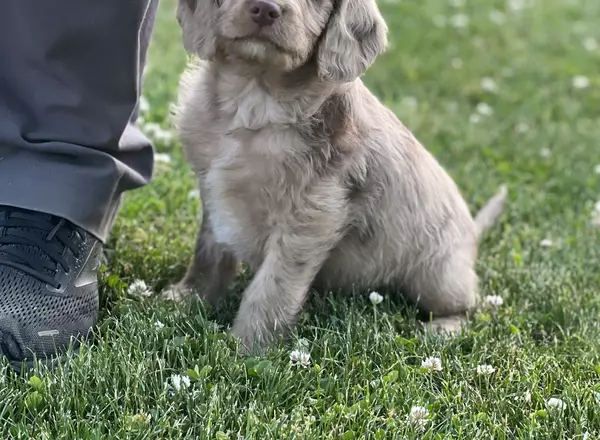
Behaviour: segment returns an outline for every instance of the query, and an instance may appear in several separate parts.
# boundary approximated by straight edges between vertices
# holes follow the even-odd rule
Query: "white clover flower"
[[[489,14],[489,19],[494,23],[499,25],[505,23],[506,19],[506,15],[502,12],[496,9],[493,9]]]
[[[464,64],[462,59],[457,57],[451,60],[451,65],[454,69],[458,69],[457,70],[462,68]]]
[[[176,391],[180,391],[181,389],[181,376],[179,375],[173,375],[170,377],[170,381],[171,385],[175,390]]]
[[[382,302],[384,298],[382,295],[377,292],[374,291],[369,294],[369,300],[370,300],[372,304],[376,305],[381,303]]]
[[[149,102],[144,96],[140,96],[139,101],[139,110],[141,113],[145,113],[149,111],[150,110],[150,106]]]
[[[162,130],[162,127],[158,124],[153,122],[149,122],[143,125],[143,131],[148,135],[152,135],[156,132]]]
[[[429,414],[430,414],[428,409],[422,406],[413,406],[411,409],[409,414],[407,418],[409,423],[413,425],[417,428],[424,428],[428,421]]]
[[[495,307],[498,307],[503,305],[503,298],[500,296],[494,295],[490,295],[485,298],[487,304],[488,304]]]
[[[451,101],[445,103],[446,111],[450,113],[455,113],[457,112],[459,107],[457,102],[453,101]]]
[[[494,93],[496,92],[498,88],[496,83],[493,78],[489,77],[483,77],[481,81],[481,88],[485,91],[489,92]]]
[[[310,360],[310,354],[307,352],[300,350],[293,350],[290,354],[290,360],[292,364],[292,365],[306,367],[310,366],[311,361]]]
[[[480,114],[474,113],[469,116],[469,122],[472,124],[477,124],[482,121],[482,117]]]
[[[531,128],[527,124],[523,122],[519,122],[515,127],[515,131],[519,134],[523,134],[529,131],[530,129]]]
[[[585,48],[584,49],[591,52],[596,50],[598,47],[598,43],[596,39],[592,37],[587,37],[589,38],[584,39],[581,45]]]
[[[501,75],[504,77],[512,77],[514,74],[514,70],[510,67],[505,67],[501,69]]]
[[[421,368],[425,368],[426,369],[430,372],[437,371],[442,371],[442,362],[440,358],[436,357],[427,357],[422,361]]]
[[[131,421],[134,423],[139,424],[149,424],[152,418],[151,414],[140,412],[131,417]]]
[[[170,142],[173,138],[173,133],[169,130],[164,129],[157,123],[150,122],[143,125],[143,129],[144,133],[153,139],[159,141],[166,143]]]
[[[547,158],[551,156],[552,154],[551,150],[548,148],[543,148],[540,150],[540,154],[543,158]]]
[[[600,212],[595,211],[594,213],[593,211],[591,222],[592,226],[596,227],[600,227]]]
[[[168,143],[172,141],[174,137],[173,133],[171,131],[167,130],[163,130],[159,132],[158,132],[154,135],[155,140],[161,141],[164,143]]]
[[[193,189],[188,192],[188,198],[191,199],[200,199],[200,190],[198,189]]]
[[[600,227],[600,201],[599,201],[594,204],[594,207],[592,213],[592,217],[591,222],[592,220],[592,225],[596,227]]]
[[[144,280],[136,280],[128,286],[128,294],[134,296],[141,296],[148,297],[152,295],[152,291],[148,287]]]
[[[548,248],[552,247],[554,244],[552,240],[547,238],[542,240],[541,239],[540,245],[541,247]]]
[[[418,101],[415,97],[409,96],[405,96],[401,101],[401,105],[405,106],[411,109],[416,109],[418,106]]]
[[[433,22],[436,27],[442,28],[446,26],[447,22],[446,16],[438,14],[433,17]]]
[[[600,175],[600,164],[599,164],[595,166],[594,169],[594,173]]]
[[[170,386],[177,392],[181,391],[181,389],[184,389],[189,387],[191,383],[190,380],[188,376],[183,376],[176,374],[174,374],[170,376]],[[169,386],[169,381],[165,383],[165,384],[168,389]]]
[[[485,364],[483,364],[477,366],[477,374],[480,375],[489,375],[493,374],[496,370],[493,366]]]
[[[466,28],[469,24],[470,19],[467,15],[460,13],[454,15],[450,17],[450,22],[451,26],[455,28],[460,29]]]
[[[565,409],[566,407],[566,403],[562,400],[558,398],[551,398],[546,401],[546,405],[548,409],[556,409],[561,411]]]
[[[577,89],[584,89],[589,87],[590,85],[590,81],[588,77],[581,75],[572,78],[572,86]]]
[[[161,321],[157,320],[155,323],[155,328],[158,330],[162,330],[165,326]]]
[[[481,115],[484,116],[491,116],[493,113],[493,108],[489,105],[485,103],[481,102],[477,104],[476,108],[476,112]]]
[[[525,8],[526,4],[525,0],[508,0],[508,8],[513,12],[519,12]]]
[[[485,40],[481,37],[480,36],[476,36],[471,39],[471,41],[473,46],[479,49],[484,49],[485,44]]]
[[[170,155],[165,153],[157,153],[154,155],[154,159],[156,163],[170,164],[172,160],[172,159]]]

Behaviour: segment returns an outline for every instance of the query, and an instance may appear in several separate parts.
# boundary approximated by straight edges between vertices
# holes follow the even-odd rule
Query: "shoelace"
[[[27,211],[0,209],[0,232],[4,231],[0,236],[0,265],[8,266],[25,273],[55,288],[61,288],[60,283],[55,279],[59,265],[66,273],[70,271],[68,263],[63,256],[65,248],[69,249],[77,256],[77,244],[73,239],[73,230],[80,240],[84,238],[69,225],[66,220]]]

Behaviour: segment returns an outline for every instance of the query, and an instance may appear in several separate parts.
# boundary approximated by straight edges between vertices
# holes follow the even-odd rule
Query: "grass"
[[[483,240],[478,267],[483,295],[501,295],[505,304],[475,313],[470,329],[458,339],[420,338],[414,311],[388,298],[374,307],[365,295],[312,298],[300,321],[297,337],[307,341],[312,363],[308,368],[290,366],[289,356],[297,341],[282,345],[261,359],[241,359],[226,331],[246,279],[237,280],[231,300],[216,310],[207,310],[199,302],[180,307],[155,299],[127,295],[127,285],[140,278],[156,291],[181,276],[189,259],[197,227],[198,201],[188,196],[195,184],[176,141],[157,141],[157,149],[172,156],[171,164],[158,164],[153,184],[127,194],[107,250],[109,261],[101,277],[103,309],[96,340],[64,369],[27,378],[0,374],[0,437],[19,439],[181,438],[238,439],[569,439],[600,438],[600,230],[591,223],[594,203],[600,199],[600,174],[593,169],[600,161],[600,49],[592,44],[600,39],[600,2],[589,0],[486,1],[406,0],[380,4],[390,28],[391,48],[364,77],[368,85],[394,111],[452,174],[474,211],[503,181],[509,184],[510,202],[501,223]],[[173,13],[173,0],[162,2],[143,92],[151,105],[144,120],[168,127],[168,112],[186,59]],[[407,416],[416,404],[430,411],[423,430],[407,422]],[[423,372],[421,362],[430,355],[442,359],[442,371]],[[173,394],[171,375],[189,375],[192,384]],[[485,363],[497,369],[491,376],[477,375],[477,366]],[[554,396],[566,404],[565,410],[553,410],[545,403]],[[573,87],[576,76],[589,77],[589,88]]]

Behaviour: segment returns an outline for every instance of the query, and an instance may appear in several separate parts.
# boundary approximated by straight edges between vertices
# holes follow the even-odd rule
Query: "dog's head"
[[[351,81],[362,75],[380,53],[384,52],[387,42],[387,27],[376,5],[375,0],[178,0],[177,17],[182,27],[185,49],[209,61],[220,55],[235,62],[257,65],[286,72],[292,71],[314,60],[319,77],[324,80],[344,82]]]

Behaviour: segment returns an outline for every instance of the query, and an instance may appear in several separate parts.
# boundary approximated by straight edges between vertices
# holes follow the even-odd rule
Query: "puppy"
[[[220,299],[235,274],[238,261],[245,261],[256,273],[245,291],[232,330],[247,350],[261,350],[293,327],[310,288],[352,290],[387,286],[404,294],[423,310],[431,313],[438,328],[454,331],[460,328],[461,317],[476,305],[478,280],[474,268],[479,238],[501,212],[506,193],[505,187],[473,218],[455,183],[401,122],[365,87],[360,77],[386,47],[388,30],[374,0],[180,0],[177,11],[185,48],[200,58],[182,77],[176,124],[186,155],[199,179],[203,203],[202,220],[193,258],[184,279],[168,292],[171,299],[181,299],[191,291],[213,304]]]

